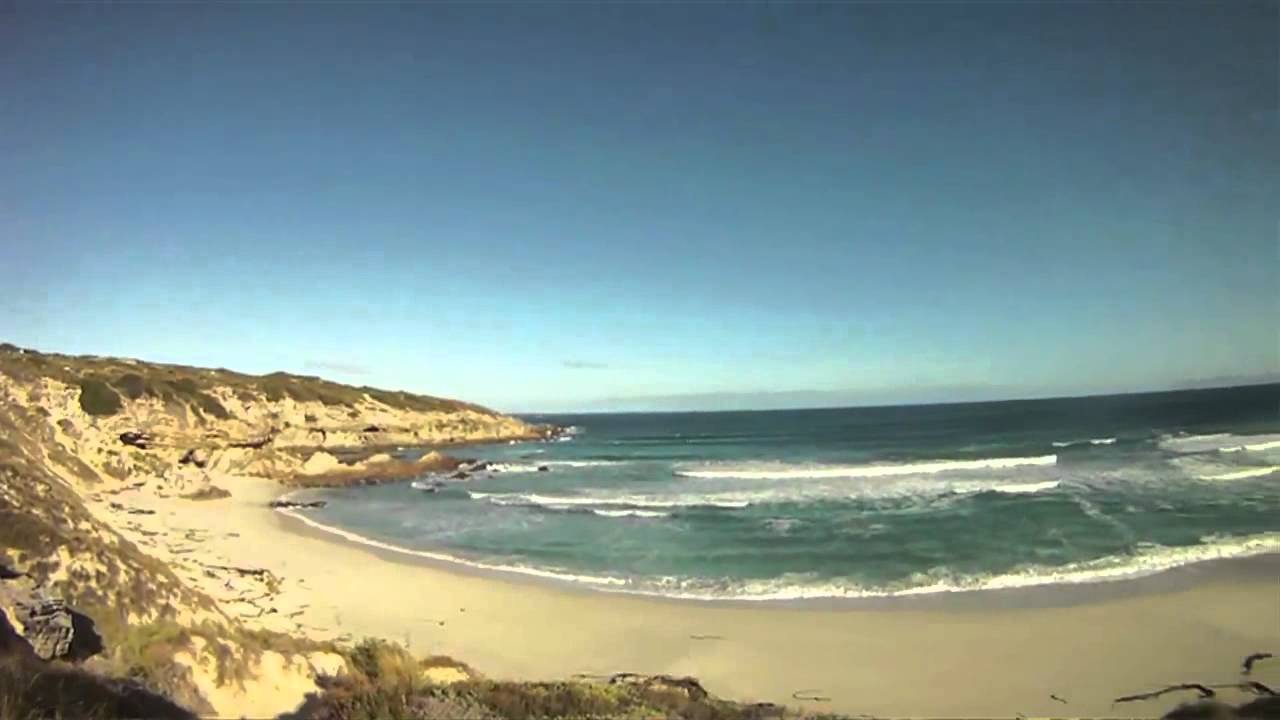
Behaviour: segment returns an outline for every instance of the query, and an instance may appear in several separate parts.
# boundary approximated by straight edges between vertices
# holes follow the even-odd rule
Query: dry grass
[[[460,401],[368,387],[353,387],[315,377],[278,372],[260,376],[254,376],[223,369],[208,369],[90,356],[73,356],[22,350],[10,344],[0,344],[0,371],[17,379],[29,381],[45,377],[82,388],[82,404],[87,403],[86,412],[109,415],[119,411],[120,395],[133,400],[148,397],[183,403],[197,412],[217,418],[228,418],[228,412],[209,391],[215,387],[228,389],[243,401],[292,399],[301,402],[317,401],[327,405],[355,406],[368,396],[393,408],[423,412],[452,412],[467,410],[491,414],[489,409]]]
[[[326,691],[312,701],[308,716],[312,720],[455,720],[524,720],[534,718],[606,718],[612,720],[667,718],[674,720],[758,720],[803,717],[778,706],[737,704],[706,696],[703,692],[686,691],[660,679],[648,683],[542,682],[495,681],[476,678],[468,667],[447,657],[435,656],[418,661],[400,646],[380,640],[365,640],[348,652],[350,674],[325,680]],[[473,678],[440,686],[430,683],[422,671],[429,667],[459,667]]]

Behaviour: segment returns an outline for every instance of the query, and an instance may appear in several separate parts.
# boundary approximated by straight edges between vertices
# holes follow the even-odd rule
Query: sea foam
[[[319,522],[293,509],[276,509],[310,527],[350,541],[386,551],[490,571],[505,572],[584,585],[602,591],[698,600],[779,601],[810,599],[858,599],[1023,588],[1047,585],[1096,583],[1142,577],[1190,564],[1219,559],[1244,557],[1280,551],[1280,533],[1266,533],[1242,537],[1205,537],[1196,545],[1177,547],[1144,545],[1129,554],[1056,566],[1028,566],[1012,572],[993,574],[956,574],[943,568],[913,575],[905,581],[884,586],[873,586],[796,574],[761,580],[729,581],[721,579],[660,577],[656,578],[629,578],[574,573],[559,569],[476,561],[440,552],[412,549],[373,539]]]
[[[1072,441],[1056,441],[1052,443],[1052,446],[1062,448],[1076,446],[1087,444],[1097,446],[1110,445],[1117,442],[1117,437],[1110,437],[1106,438],[1095,438],[1086,440]]]

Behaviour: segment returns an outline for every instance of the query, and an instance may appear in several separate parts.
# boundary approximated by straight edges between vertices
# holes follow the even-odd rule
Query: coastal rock
[[[191,448],[179,459],[179,463],[184,465],[191,464],[198,468],[204,469],[208,465],[209,459],[209,455],[208,451],[202,448]]]
[[[210,484],[207,473],[196,465],[183,465],[171,466],[165,474],[165,481],[169,489],[181,495],[192,493]]]
[[[537,468],[537,472],[549,472],[549,466],[545,465],[539,465]]]
[[[304,502],[277,499],[270,502],[268,507],[275,508],[291,508],[300,509],[323,508],[327,506],[327,501],[322,500],[312,501],[302,501]]]
[[[434,450],[423,455],[417,462],[418,466],[424,469],[431,469],[439,471],[450,471],[455,470],[460,466],[461,461]]]
[[[328,452],[319,451],[312,454],[304,464],[301,469],[302,473],[309,475],[317,475],[331,472],[339,467],[341,463],[337,458]]]
[[[63,599],[51,596],[27,578],[0,581],[0,610],[9,617],[8,624],[29,646],[36,656],[45,660],[82,661],[103,651],[103,643],[90,618],[70,608]]]
[[[231,493],[225,489],[211,483],[208,483],[203,486],[189,493],[182,495],[184,499],[200,501],[215,500],[231,497]]]
[[[152,442],[152,438],[148,434],[138,431],[127,431],[119,434],[120,443],[130,446],[145,450],[149,448]]]

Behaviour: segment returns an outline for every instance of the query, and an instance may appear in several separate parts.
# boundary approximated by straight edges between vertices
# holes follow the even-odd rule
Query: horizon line
[[[545,411],[511,411],[507,414],[521,416],[600,415],[756,413],[833,410],[872,409],[907,407],[921,407],[1032,402],[1140,395],[1151,395],[1190,392],[1204,392],[1274,386],[1280,386],[1280,377],[1223,385],[1184,386],[1150,390],[1129,390],[1110,392],[1088,392],[1080,394],[1048,395],[1038,395],[982,400],[911,401],[882,403],[761,408],[707,409],[589,410]],[[778,394],[809,391],[773,391]],[[643,400],[643,396],[633,399]],[[690,394],[695,397],[701,394]]]
[[[275,374],[288,374],[317,379],[353,388],[365,387],[393,392],[402,392],[481,406],[495,413],[514,416],[561,415],[659,414],[777,412],[820,410],[866,409],[1022,402],[1217,390],[1280,385],[1280,374],[1273,375],[1236,377],[1237,382],[1230,382],[1230,378],[1208,378],[1184,381],[1171,387],[1156,389],[1033,395],[982,400],[976,399],[932,401],[879,402],[864,404],[802,405],[791,407],[717,409],[574,410],[549,411],[499,410],[492,404],[404,389],[356,385],[320,375],[307,375],[278,370],[257,375],[224,367],[209,367],[151,360],[125,355],[76,354],[26,347],[0,339],[0,349],[7,347],[18,351],[47,355],[66,355],[70,357],[113,359],[146,363],[156,365],[227,371],[254,377],[265,377]],[[847,390],[776,390],[772,391],[709,393],[691,393],[680,395],[648,396],[668,399],[727,396],[806,394],[832,394],[867,391]],[[645,401],[646,395],[629,398],[613,398],[625,402]],[[1213,383],[1218,379],[1229,384],[1197,384]],[[930,386],[935,389],[948,386]]]

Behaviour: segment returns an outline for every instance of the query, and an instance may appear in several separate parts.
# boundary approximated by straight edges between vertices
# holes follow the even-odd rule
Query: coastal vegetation
[[[221,387],[245,402],[290,400],[353,408],[368,397],[391,408],[420,412],[454,412],[465,410],[492,414],[486,407],[460,401],[364,386],[356,387],[340,384],[317,377],[278,372],[257,376],[221,369],[207,369],[94,356],[76,356],[36,352],[5,343],[0,348],[0,372],[25,380],[45,378],[80,387],[81,404],[86,413],[97,416],[110,416],[122,410],[121,396],[133,400],[150,398],[187,405],[216,419],[228,419],[228,410],[208,391]]]

